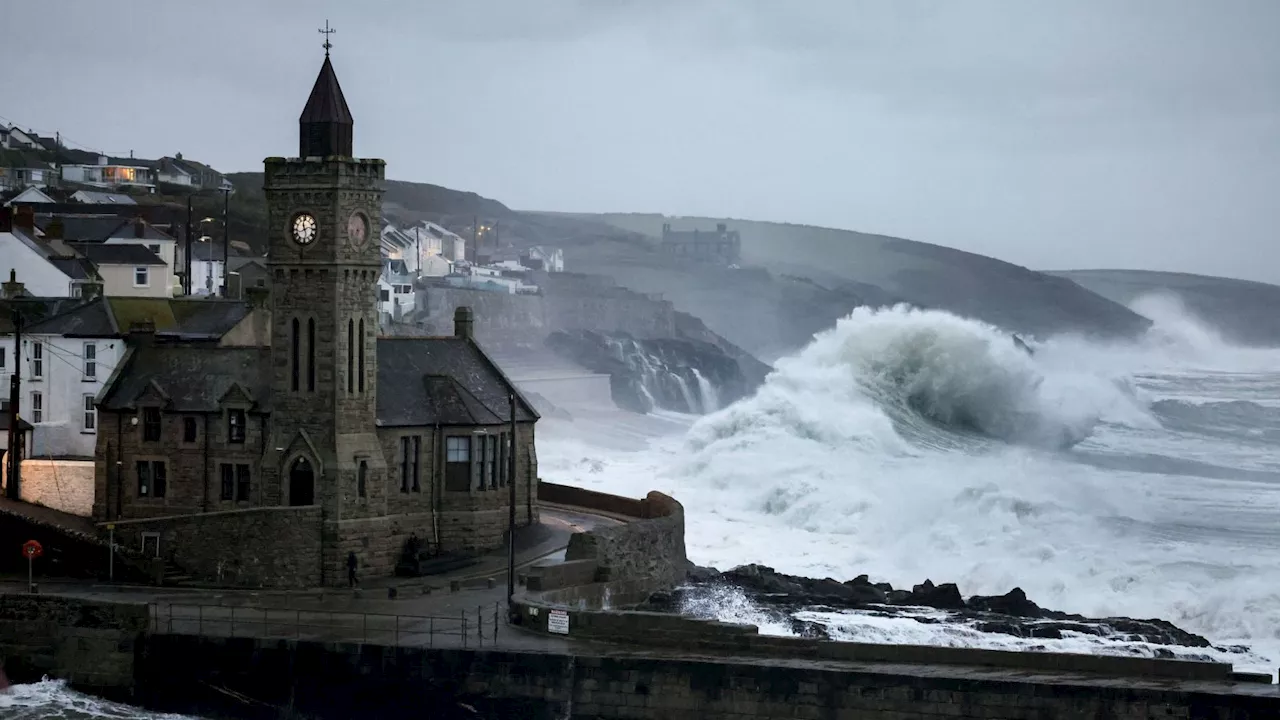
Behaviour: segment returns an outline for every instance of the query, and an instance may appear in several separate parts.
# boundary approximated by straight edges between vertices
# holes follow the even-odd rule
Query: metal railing
[[[473,612],[461,611],[455,615],[419,615],[175,603],[151,603],[151,631],[160,634],[182,634],[207,636],[368,643],[407,647],[445,647],[478,648],[496,645],[502,615],[500,602],[491,607],[479,606]]]

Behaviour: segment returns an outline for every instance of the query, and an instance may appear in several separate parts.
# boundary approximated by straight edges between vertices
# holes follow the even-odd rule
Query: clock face
[[[317,223],[314,217],[307,213],[301,213],[294,217],[291,227],[291,231],[293,240],[300,245],[306,246],[314,242],[317,236]]]
[[[359,246],[364,245],[368,235],[368,222],[363,214],[359,212],[355,212],[350,216],[347,229],[348,235],[352,245]]]

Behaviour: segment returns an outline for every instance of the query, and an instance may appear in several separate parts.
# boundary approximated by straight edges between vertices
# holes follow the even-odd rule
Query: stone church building
[[[382,263],[378,240],[385,161],[353,157],[353,119],[326,51],[323,66],[301,116],[298,158],[266,158],[264,187],[269,214],[270,319],[261,346],[193,343],[133,333],[130,349],[99,396],[94,520],[113,526],[117,541],[202,579],[249,586],[293,586],[345,584],[348,553],[355,552],[362,577],[391,575],[411,535],[429,552],[468,554],[502,547],[507,529],[509,484],[517,486],[517,524],[536,522],[535,410],[473,339],[470,309],[458,308],[452,337],[378,338],[377,281]]]

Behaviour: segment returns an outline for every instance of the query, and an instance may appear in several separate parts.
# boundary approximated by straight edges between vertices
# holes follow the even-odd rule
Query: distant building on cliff
[[[718,223],[715,232],[696,229],[690,230],[673,230],[670,223],[664,223],[661,245],[662,251],[669,255],[684,259],[733,265],[740,262],[741,250],[740,233],[736,230],[728,230],[726,223]]]
[[[154,333],[138,332],[97,399],[94,520],[113,524],[116,539],[195,577],[244,586],[298,586],[345,584],[348,553],[356,554],[362,578],[392,575],[412,535],[427,552],[471,554],[501,547],[508,527],[508,487],[515,485],[518,524],[536,522],[535,411],[473,339],[471,310],[458,307],[451,336],[424,338],[379,338],[378,282],[383,266],[379,237],[385,162],[352,157],[352,116],[327,55],[300,120],[299,157],[265,160],[264,187],[268,213],[269,312],[255,341],[233,345],[161,340]]]

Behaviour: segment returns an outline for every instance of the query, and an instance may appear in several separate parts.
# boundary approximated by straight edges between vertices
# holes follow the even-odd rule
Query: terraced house
[[[411,535],[433,553],[474,553],[502,546],[508,524],[508,491],[515,485],[520,525],[536,521],[535,411],[472,337],[471,310],[459,307],[452,336],[431,338],[378,338],[378,286],[382,265],[378,233],[385,162],[353,157],[351,115],[327,55],[301,117],[298,157],[266,159],[264,181],[268,207],[269,341],[260,345],[141,342],[131,345],[98,399],[94,518],[114,524],[116,539],[162,558],[190,575],[250,586],[297,586],[344,583],[347,556],[354,552],[365,576],[392,574]]]

